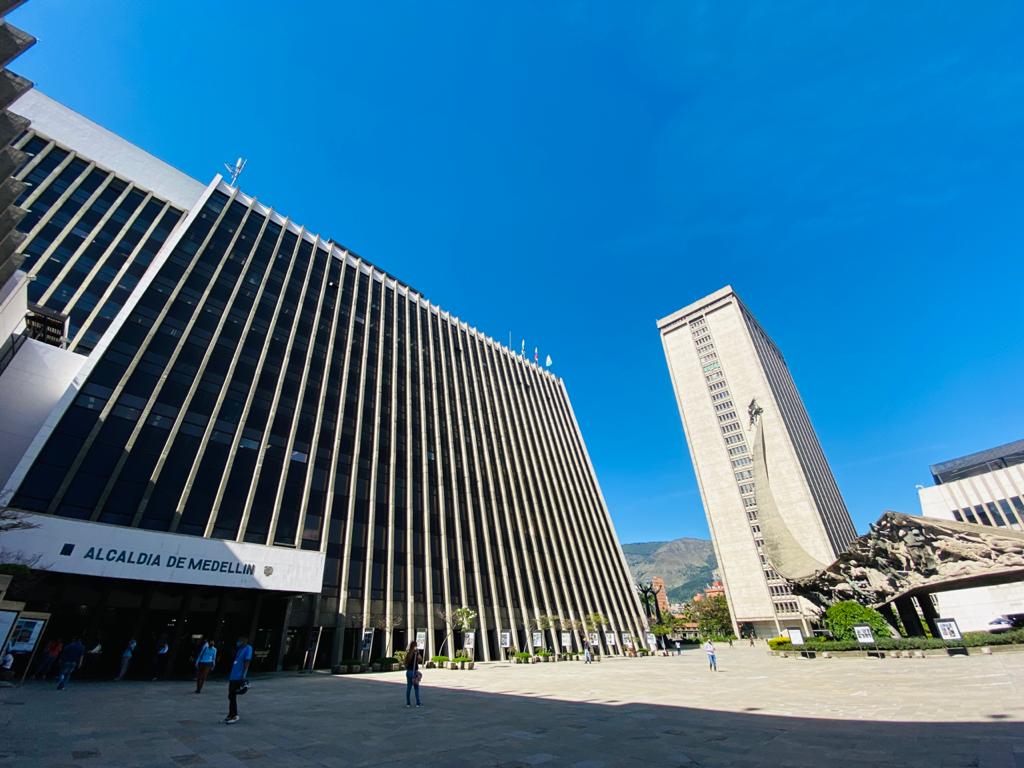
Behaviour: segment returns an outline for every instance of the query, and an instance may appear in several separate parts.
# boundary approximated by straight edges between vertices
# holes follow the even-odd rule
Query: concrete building
[[[55,631],[102,635],[104,648],[115,655],[131,635],[148,644],[165,635],[182,663],[189,643],[203,633],[224,641],[241,632],[255,641],[258,668],[297,664],[310,652],[319,667],[364,654],[383,656],[418,639],[429,654],[469,642],[444,619],[458,607],[476,612],[476,658],[489,659],[534,646],[533,628],[544,615],[563,621],[542,634],[542,644],[557,650],[573,624],[596,612],[609,619],[603,636],[644,638],[647,626],[563,381],[440,308],[410,287],[335,242],[324,239],[216,177],[205,186],[35,91],[13,107],[33,125],[17,142],[26,159],[17,174],[24,184],[22,313],[34,303],[51,319],[66,317],[66,334],[57,346],[18,336],[19,349],[0,378],[1,503],[30,514],[39,527],[5,535],[5,548],[17,547],[52,573],[21,600],[53,612]]]
[[[1011,443],[932,465],[931,470],[935,485],[918,489],[922,515],[929,517],[1024,531],[1024,439]],[[1004,614],[1024,613],[1024,582],[935,593],[940,615],[957,619],[962,631],[985,630],[993,619]]]
[[[788,625],[805,626],[815,612],[810,604],[792,594],[779,556],[773,562],[768,555],[773,543],[780,552],[795,541],[807,561],[828,564],[857,534],[780,351],[729,285],[658,321],[665,354],[736,632],[754,632],[759,636],[775,634]],[[787,528],[787,542],[767,542],[758,514],[771,498],[773,511]],[[771,487],[754,487],[758,462]]]

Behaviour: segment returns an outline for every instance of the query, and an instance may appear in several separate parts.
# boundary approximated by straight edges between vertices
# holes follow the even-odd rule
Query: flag
[[[545,365],[549,368],[552,364],[552,359],[550,355],[547,355],[546,358]]]
[[[525,339],[522,339],[521,344],[521,356],[525,357],[526,352],[525,345]]]
[[[534,360],[535,364],[538,363],[539,357],[539,351],[537,347],[535,347],[534,354]]]

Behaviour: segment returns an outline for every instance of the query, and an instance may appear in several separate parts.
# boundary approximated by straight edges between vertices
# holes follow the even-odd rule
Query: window
[[[733,422],[723,425],[721,428],[722,433],[726,434],[740,430],[740,426],[738,422]]]
[[[740,493],[754,493],[754,483],[747,483],[739,486]]]
[[[713,344],[708,343],[697,347],[698,354],[704,354],[710,352],[714,350]]]
[[[706,380],[709,384],[720,380],[723,378],[723,374],[719,371],[706,376]],[[725,384],[723,381],[722,385],[724,388]]]
[[[729,400],[720,403],[715,406],[715,412],[720,412],[724,411],[733,407],[733,404],[731,400]],[[721,395],[715,397],[727,397],[727,393],[721,393]]]
[[[709,353],[711,354],[706,354],[700,357],[700,363],[708,363],[717,359],[717,354],[713,352]]]
[[[747,512],[748,520],[751,521],[755,521],[758,519],[756,511],[749,511]]]
[[[744,438],[742,434],[736,434],[725,437],[725,443],[730,445],[742,442]],[[743,451],[747,450],[744,446]]]
[[[745,445],[741,445],[736,447],[729,449],[729,455],[736,455],[746,453],[747,449]],[[730,442],[728,439],[726,442]],[[735,440],[731,442],[736,442]]]
[[[752,460],[748,457],[742,457],[737,459],[733,459],[732,462],[733,467],[738,467],[747,466],[752,464]]]
[[[736,473],[735,472],[735,476],[738,481],[748,479],[752,477],[752,470],[744,470]]]
[[[719,422],[725,422],[731,420],[733,420],[737,418],[735,411],[730,411],[718,415]]]
[[[964,522],[963,518],[959,510],[952,510],[952,514],[955,520],[960,522]]]
[[[744,506],[749,508],[752,507],[756,507],[757,503],[755,498],[749,497],[744,499]]]
[[[706,344],[711,342],[711,336],[707,335],[694,334],[694,341],[698,346]]]
[[[717,402],[730,397],[729,391],[720,391],[712,396],[712,401]]]
[[[704,373],[708,373],[712,371],[715,371],[720,368],[720,363],[716,362],[712,362],[704,365],[703,368]]]

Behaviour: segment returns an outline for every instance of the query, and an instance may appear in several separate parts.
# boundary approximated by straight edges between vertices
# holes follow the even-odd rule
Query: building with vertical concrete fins
[[[781,353],[729,285],[657,322],[729,605],[737,630],[765,636],[790,626],[804,626],[813,614],[809,603],[793,595],[787,580],[828,564],[856,537],[855,529]]]
[[[50,573],[24,600],[54,613],[54,627],[101,637],[114,654],[133,634],[144,644],[166,635],[182,665],[189,642],[205,633],[225,642],[242,631],[255,640],[258,666],[272,668],[303,663],[311,654],[319,667],[359,655],[367,632],[373,632],[369,656],[381,657],[421,637],[428,655],[461,647],[467,638],[445,623],[443,615],[463,606],[476,612],[476,658],[489,659],[534,646],[533,632],[544,616],[562,619],[542,634],[542,645],[560,650],[565,630],[576,649],[583,639],[576,623],[597,612],[608,620],[599,630],[608,652],[619,652],[626,640],[643,644],[647,627],[563,381],[462,321],[361,257],[216,178],[205,186],[34,91],[14,108],[33,124],[17,142],[26,158],[18,173],[26,185],[23,253],[29,303],[66,322],[65,338],[57,346],[28,338],[0,378],[0,428],[12,436],[3,459],[3,503],[31,514],[40,527],[4,538],[41,558]]]

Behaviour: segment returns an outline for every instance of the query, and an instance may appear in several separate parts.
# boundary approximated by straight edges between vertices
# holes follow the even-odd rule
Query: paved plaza
[[[608,660],[598,664],[479,665],[474,671],[424,670],[423,709],[405,709],[403,673],[344,676],[283,674],[256,678],[251,693],[240,699],[242,721],[229,727],[220,723],[226,712],[226,683],[214,679],[201,696],[186,682],[79,683],[63,693],[41,683],[0,691],[0,767],[210,766],[259,768],[265,766],[471,766],[475,767],[572,766],[576,768],[719,766],[896,766],[1024,768],[1024,653],[949,658],[804,660],[773,658],[762,648],[720,648],[720,672],[710,673],[699,650],[668,658]]]

